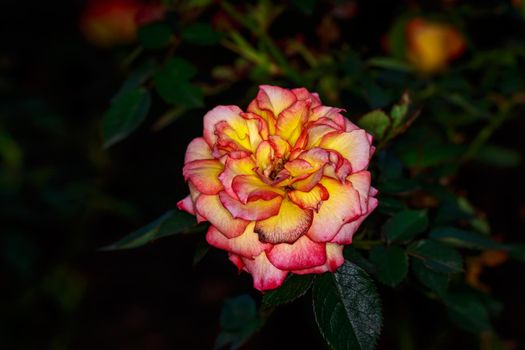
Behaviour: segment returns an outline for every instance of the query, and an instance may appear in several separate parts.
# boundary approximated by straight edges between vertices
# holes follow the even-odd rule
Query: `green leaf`
[[[201,23],[194,23],[183,30],[181,34],[182,38],[187,41],[193,44],[200,45],[213,45],[217,43],[221,40],[222,36],[219,32],[215,31],[209,24]]]
[[[399,241],[409,241],[419,234],[426,230],[428,223],[428,216],[426,210],[408,210],[396,214],[386,222],[383,227],[383,231],[388,242]]]
[[[375,67],[390,70],[400,71],[405,72],[409,72],[413,70],[411,66],[403,61],[392,57],[372,57],[367,62],[371,67]]]
[[[112,104],[116,100],[122,95],[141,86],[146,80],[150,78],[153,73],[155,66],[155,61],[150,59],[140,65],[129,74],[128,78],[124,82],[119,90],[112,99]]]
[[[430,233],[428,237],[456,247],[461,247],[473,249],[478,249],[485,250],[483,249],[491,250],[506,249],[505,245],[475,232],[467,231],[452,227],[441,227],[433,229]]]
[[[369,261],[352,245],[347,245],[344,249],[343,253],[345,258],[346,259],[363,269],[368,273],[372,274],[376,273],[376,266]]]
[[[348,261],[343,264],[334,274],[326,273],[315,280],[313,291],[313,302],[316,321],[324,338],[333,349],[364,350],[373,350],[380,334],[382,324],[381,303],[373,281],[363,269]]]
[[[408,258],[404,250],[397,246],[392,246],[388,247],[384,246],[378,246],[371,250],[369,258],[371,262],[375,265],[377,269],[376,276],[381,282],[389,286],[394,287],[396,286],[405,278],[408,271]]]
[[[391,197],[387,197],[381,196],[379,199],[379,204],[378,209],[379,211],[388,215],[392,215],[405,210],[407,209],[405,204],[401,201],[397,199]]]
[[[392,107],[390,114],[393,121],[393,125],[396,129],[399,126],[401,126],[408,116],[408,112],[411,101],[410,95],[406,91],[402,96],[400,102]]]
[[[172,31],[170,27],[167,23],[161,22],[156,22],[147,24],[139,28],[137,35],[139,42],[145,47],[151,49],[156,49],[165,47],[169,45],[171,40],[172,35]]]
[[[102,128],[104,143],[104,147],[109,147],[125,138],[139,126],[144,120],[150,108],[151,101],[150,92],[142,88],[135,88],[120,95],[113,101],[110,107],[103,116],[102,124]]]
[[[409,254],[421,260],[425,266],[437,272],[444,273],[462,272],[462,258],[458,251],[443,244],[432,240],[420,240],[409,245],[408,250]]]
[[[315,275],[298,275],[292,274],[287,277],[282,285],[278,288],[274,290],[269,291],[264,294],[262,301],[263,305],[270,306],[276,306],[287,303],[291,302],[304,295],[308,290],[311,286],[314,279]]]
[[[192,64],[185,60],[180,58],[172,58],[155,74],[154,81],[156,89],[160,96],[168,103],[188,107],[203,107],[203,94],[200,88],[192,85],[189,81],[197,72],[196,68]]]
[[[447,295],[444,299],[444,301],[448,308],[450,318],[457,326],[471,332],[478,333],[492,329],[491,328],[490,319],[487,310],[481,300],[473,294],[461,293]]]
[[[221,331],[216,340],[214,349],[218,349],[230,343],[230,349],[238,349],[262,326],[262,320],[257,311],[255,301],[249,295],[242,295],[240,296],[226,300],[223,306],[220,318]]]
[[[412,258],[411,261],[412,272],[418,281],[425,286],[437,294],[441,296],[445,294],[448,288],[450,276],[447,274],[436,272],[428,268],[421,260],[416,258]]]
[[[312,14],[315,8],[317,1],[315,0],[292,0],[293,4],[302,12],[305,14],[310,15]]]
[[[127,249],[135,248],[146,244],[163,237],[177,234],[181,234],[193,232],[198,229],[194,217],[190,215],[177,210],[173,210],[166,213],[156,220],[149,224],[126,236],[117,242],[103,248],[101,250],[105,251]]]
[[[391,123],[389,117],[381,110],[375,110],[366,114],[359,120],[358,125],[373,135],[377,140],[381,140],[384,136],[386,131],[389,127]]]

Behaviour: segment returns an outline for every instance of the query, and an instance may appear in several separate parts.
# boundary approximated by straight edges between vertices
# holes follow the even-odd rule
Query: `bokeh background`
[[[219,332],[219,318],[224,299],[247,293],[260,300],[247,274],[238,276],[222,251],[210,250],[199,264],[193,264],[195,250],[201,248],[204,240],[198,235],[171,236],[137,249],[108,252],[98,250],[172,209],[187,192],[181,172],[187,142],[201,134],[203,113],[217,104],[247,104],[259,83],[276,82],[292,87],[294,80],[248,61],[221,42],[210,46],[180,44],[177,53],[198,67],[197,79],[205,89],[204,105],[188,109],[158,125],[168,106],[156,95],[144,124],[124,140],[104,149],[100,123],[112,97],[130,73],[127,63],[138,44],[132,39],[99,42],[80,30],[88,1],[30,1],[4,0],[0,12],[0,287],[0,349],[211,349]],[[435,117],[434,128],[469,139],[484,123],[469,120],[467,110],[495,112],[488,96],[516,96],[518,109],[491,134],[491,142],[508,151],[487,159],[462,164],[451,182],[456,192],[468,198],[495,235],[504,241],[524,242],[525,201],[523,157],[525,122],[523,115],[525,23],[520,2],[492,1],[285,1],[272,4],[280,8],[270,32],[282,54],[293,63],[300,55],[299,72],[308,72],[308,59],[320,62],[307,86],[331,103],[347,108],[349,117],[396,102],[405,86],[415,89],[436,80],[442,91],[422,109]],[[447,318],[445,309],[404,284],[395,290],[380,286],[385,318],[379,349],[490,349],[480,338],[457,329]],[[399,73],[398,61],[378,63],[380,70],[366,76],[367,67],[359,64],[372,56],[394,57],[389,37],[399,18],[410,14],[448,20],[459,33],[465,33],[458,58],[448,56],[411,73],[402,72],[405,64],[418,68],[417,61],[406,59]],[[523,262],[505,261],[496,268],[486,267],[479,278],[505,306],[493,323],[506,349],[525,349]],[[246,349],[325,348],[312,314],[309,298],[274,311],[264,328],[245,345]],[[220,31],[242,30],[216,2],[207,5],[196,12],[176,13],[170,19],[175,28],[196,18]],[[443,92],[452,91],[456,103],[449,106]],[[446,73],[447,69],[468,64],[470,68]],[[406,141],[401,147],[416,147],[416,142]],[[150,55],[161,58],[164,53],[155,51]]]

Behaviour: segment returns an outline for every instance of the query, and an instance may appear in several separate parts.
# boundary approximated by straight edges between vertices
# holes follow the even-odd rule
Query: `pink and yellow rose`
[[[229,258],[238,268],[252,274],[255,288],[262,291],[279,287],[288,273],[301,274],[315,274],[336,270],[344,261],[342,252],[344,245],[351,244],[353,235],[363,221],[377,206],[376,191],[371,185],[370,173],[367,168],[374,149],[371,136],[341,115],[342,109],[322,105],[318,95],[303,88],[289,90],[274,86],[263,85],[245,113],[238,106],[217,106],[204,116],[204,135],[195,139],[190,143],[186,152],[183,174],[189,185],[190,194],[178,203],[178,207],[196,216],[199,222],[207,221],[211,224],[206,235],[207,243],[229,253]]]

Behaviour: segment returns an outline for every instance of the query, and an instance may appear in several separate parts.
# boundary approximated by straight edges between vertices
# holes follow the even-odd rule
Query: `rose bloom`
[[[414,18],[407,23],[406,29],[406,33],[408,48],[408,60],[420,71],[426,73],[430,73],[439,71],[446,67],[449,62],[459,57],[465,51],[465,40],[459,31],[455,28],[449,25],[430,21],[420,18]]]
[[[217,106],[204,116],[204,135],[193,140],[186,151],[183,173],[189,185],[190,195],[178,203],[178,207],[196,216],[199,222],[209,221],[211,225],[205,237],[210,245],[228,251],[230,260],[239,268],[252,274],[255,288],[262,291],[280,286],[289,272],[297,274],[316,274],[336,270],[344,261],[342,253],[344,245],[352,243],[352,237],[362,222],[377,206],[376,191],[370,184],[370,172],[366,170],[374,149],[371,136],[341,115],[342,109],[322,105],[318,95],[303,88],[289,90],[278,87],[263,85],[245,113],[236,106]]]
[[[109,47],[121,44],[128,44],[135,40],[137,31],[139,26],[148,23],[159,20],[164,16],[165,8],[161,4],[143,2],[136,0],[89,0],[80,19],[80,29],[88,41],[94,45],[101,47]]]

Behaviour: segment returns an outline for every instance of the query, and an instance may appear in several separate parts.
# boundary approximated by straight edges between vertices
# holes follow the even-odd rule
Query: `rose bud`
[[[253,275],[254,287],[262,291],[279,287],[288,273],[303,274],[317,274],[336,270],[344,261],[342,252],[344,245],[351,244],[353,235],[363,221],[377,206],[376,191],[371,185],[370,173],[367,169],[373,151],[372,136],[343,117],[341,109],[322,105],[318,95],[303,88],[290,90],[274,86],[263,85],[245,113],[238,106],[217,106],[204,116],[204,135],[193,140],[186,150],[183,174],[189,185],[190,194],[178,203],[178,207],[196,216],[199,223],[207,221],[211,224],[206,235],[207,243],[229,253],[229,259],[240,269]]]

